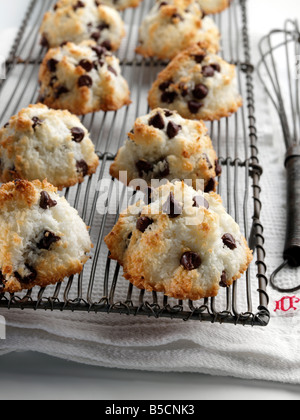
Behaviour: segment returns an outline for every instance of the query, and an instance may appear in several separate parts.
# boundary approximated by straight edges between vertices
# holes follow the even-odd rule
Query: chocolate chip
[[[196,269],[199,268],[202,262],[200,257],[199,254],[192,252],[188,251],[183,254],[180,261],[181,264],[186,270],[191,271]]]
[[[173,80],[170,80],[166,81],[162,83],[159,85],[159,89],[164,92],[165,91],[168,89],[173,82]]]
[[[166,2],[161,2],[159,6],[159,8],[163,7],[168,5],[168,3]]]
[[[231,234],[228,233],[223,235],[222,240],[225,246],[232,250],[236,249],[237,247],[236,242],[234,238]]]
[[[91,71],[93,67],[93,63],[86,59],[82,59],[79,63],[78,65],[88,72],[90,72]]]
[[[218,176],[219,177],[222,173],[222,168],[220,164],[219,165],[219,160],[216,160],[215,162],[215,166],[216,176]]]
[[[30,273],[28,276],[24,277],[21,276],[18,272],[14,272],[14,275],[20,283],[27,284],[27,285],[31,283],[36,279],[37,275],[37,273],[35,269],[29,265],[27,264],[25,264],[25,266]]]
[[[170,140],[171,139],[175,137],[176,137],[179,131],[182,130],[182,126],[178,125],[175,123],[171,121],[168,123],[167,130],[167,134]]]
[[[77,11],[77,9],[82,8],[86,7],[85,6],[85,3],[81,2],[83,1],[78,1],[77,4],[74,5],[73,8],[74,11]]]
[[[96,52],[97,56],[100,58],[104,55],[105,55],[107,51],[106,50],[104,47],[98,46],[94,46],[90,48],[95,52]]]
[[[206,65],[208,66],[203,66],[202,71],[203,76],[206,77],[213,77],[215,73],[215,68],[210,65]]]
[[[164,110],[164,114],[167,118],[172,116],[173,114],[173,112],[168,110]]]
[[[164,120],[160,113],[156,113],[149,121],[149,125],[161,130],[163,130],[165,126]]]
[[[81,161],[77,161],[76,164],[77,172],[82,174],[83,177],[87,175],[88,173],[88,167],[87,163],[83,160],[79,160]]]
[[[57,202],[51,199],[50,195],[45,191],[42,191],[40,194],[40,202],[39,206],[43,209],[45,210],[56,206],[57,204]]]
[[[50,72],[54,72],[56,71],[56,67],[59,62],[58,60],[54,59],[49,59],[47,63],[47,67]]]
[[[42,121],[37,117],[33,117],[32,120],[33,121],[32,128],[34,129],[38,126],[42,125]]]
[[[46,97],[45,95],[39,94],[37,101],[37,103],[43,103],[45,101]]]
[[[58,87],[55,94],[56,98],[58,98],[62,95],[68,93],[69,93],[69,91],[66,87],[62,86],[61,86],[59,87]]]
[[[110,25],[108,23],[104,22],[100,23],[102,24],[99,24],[97,28],[101,31],[105,30],[106,29],[110,29]]]
[[[76,143],[80,143],[84,138],[85,137],[85,133],[83,129],[79,127],[75,127],[70,130],[72,135],[72,140],[76,142]]]
[[[192,92],[193,96],[197,99],[201,100],[205,98],[208,94],[209,90],[208,89],[205,85],[200,83],[201,84],[197,84]]]
[[[206,199],[202,196],[195,196],[193,199],[194,205],[193,203],[193,207],[197,207],[198,208],[203,207],[207,209],[209,209],[209,204]]]
[[[9,122],[7,123],[2,127],[4,128],[8,128],[9,126]]]
[[[45,48],[49,49],[50,45],[45,35],[46,34],[43,34],[40,42],[41,46],[45,47]]]
[[[100,31],[96,31],[91,34],[91,38],[95,40],[96,42],[100,39],[101,35]]]
[[[101,4],[102,3],[98,0],[95,0],[95,4],[98,8]]]
[[[181,215],[182,213],[182,205],[177,201],[176,200],[173,192],[171,192],[168,199],[167,200],[163,205],[162,208],[163,213],[167,214],[169,217],[170,218],[175,218]]]
[[[218,72],[221,72],[221,66],[217,63],[213,64],[211,64],[211,68],[212,66],[214,70]]]
[[[61,238],[53,233],[49,231],[45,231],[43,235],[43,237],[37,245],[37,248],[40,249],[49,250],[52,244],[58,242]]]
[[[105,40],[105,41],[101,43],[101,46],[105,48],[106,50],[111,51],[112,49],[112,45],[110,41],[111,40]]]
[[[81,87],[88,86],[86,87],[91,87],[93,85],[93,81],[91,77],[87,75],[85,75],[81,76],[78,80],[78,86]]]
[[[208,182],[205,188],[205,192],[208,193],[215,190],[215,181],[212,177]]]
[[[195,58],[196,63],[201,64],[205,58],[207,56],[204,54],[195,54],[197,55],[193,55],[194,60]]]
[[[165,103],[172,104],[176,98],[177,97],[177,93],[175,91],[169,92],[171,91],[164,91],[161,97],[161,101]]]
[[[205,153],[203,153],[203,157],[206,161],[208,165],[208,168],[209,170],[213,168],[213,166],[209,159],[208,155]]]
[[[221,276],[221,280],[219,284],[220,286],[225,288],[229,287],[227,283],[228,279],[227,280],[227,275],[225,271],[223,271]]]
[[[197,114],[199,111],[203,106],[203,104],[195,101],[193,100],[192,100],[188,102],[188,106],[189,110],[192,114]]]
[[[136,167],[138,170],[140,178],[141,177],[143,176],[143,173],[147,174],[152,171],[153,171],[153,164],[145,160],[141,160],[136,163]]]
[[[136,227],[140,232],[144,233],[149,226],[155,222],[151,219],[147,217],[143,217],[143,216],[137,220]]]
[[[118,76],[117,72],[112,66],[108,65],[108,67],[107,67],[109,71],[115,75],[116,76]]]

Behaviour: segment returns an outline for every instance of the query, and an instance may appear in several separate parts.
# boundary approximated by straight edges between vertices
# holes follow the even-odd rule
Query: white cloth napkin
[[[300,380],[300,333],[299,329],[300,305],[297,299],[291,301],[287,300],[285,306],[275,312],[276,302],[285,296],[269,289],[270,299],[271,322],[267,328],[212,324],[193,321],[186,322],[175,320],[100,314],[6,310],[1,310],[0,314],[6,318],[7,326],[7,339],[0,342],[0,355],[15,351],[35,351],[65,359],[96,366],[166,372],[199,372],[214,375],[266,380],[298,384]],[[285,201],[285,173],[283,167],[283,156],[284,150],[279,123],[272,112],[263,89],[256,80],[256,110],[261,162],[265,169],[261,182],[263,207],[262,218],[265,230],[267,256],[266,261],[270,274],[281,261],[285,237],[286,206]],[[299,271],[288,270],[284,275],[286,285],[296,284],[299,279]],[[254,291],[258,285],[253,268],[251,282]],[[295,309],[286,310],[289,302],[294,303]],[[124,281],[124,290],[128,287]]]

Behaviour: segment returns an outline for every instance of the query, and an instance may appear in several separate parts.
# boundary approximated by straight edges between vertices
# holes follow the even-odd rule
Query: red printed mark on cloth
[[[274,302],[276,303],[276,307],[274,311],[275,312],[279,311],[286,312],[293,310],[295,311],[299,309],[296,305],[295,307],[296,304],[300,302],[300,299],[296,296],[286,296],[284,297],[278,301]]]

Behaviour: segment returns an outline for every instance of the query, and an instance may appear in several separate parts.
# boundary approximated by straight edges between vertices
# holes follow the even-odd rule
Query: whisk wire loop
[[[261,40],[259,47],[261,59],[258,65],[258,75],[266,91],[278,114],[281,124],[287,153],[286,154],[285,165],[287,173],[287,230],[285,247],[283,255],[283,262],[274,272],[271,276],[270,281],[271,286],[278,291],[283,292],[294,292],[300,289],[300,285],[292,288],[281,288],[275,284],[275,278],[282,270],[288,266],[293,267],[300,267],[300,149],[300,33],[298,21],[289,19],[284,23],[284,29],[276,29],[272,31]]]

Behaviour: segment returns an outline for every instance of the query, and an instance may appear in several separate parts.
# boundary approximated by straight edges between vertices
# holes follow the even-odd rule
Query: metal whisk
[[[280,271],[286,267],[300,267],[300,34],[298,21],[286,20],[283,30],[273,30],[261,40],[260,45],[261,60],[258,66],[258,74],[268,94],[278,113],[281,122],[287,153],[286,151],[285,165],[287,172],[287,228],[286,241],[283,256],[283,262],[275,271],[271,276],[270,281],[272,287],[281,292],[293,292],[300,289],[300,285],[291,289],[285,289],[278,287],[275,283],[275,278]]]

